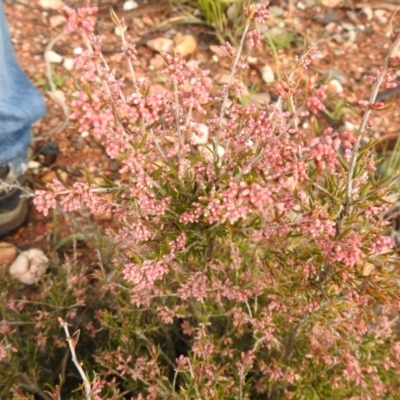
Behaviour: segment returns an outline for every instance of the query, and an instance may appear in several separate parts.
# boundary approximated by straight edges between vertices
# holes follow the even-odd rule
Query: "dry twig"
[[[74,333],[74,338],[70,336],[68,327],[68,323],[60,317],[57,319],[65,331],[67,340],[71,353],[73,362],[78,370],[81,377],[83,381],[87,400],[90,400],[91,396],[91,384],[79,362],[76,355],[75,348],[77,344],[79,339],[79,335],[80,331],[79,330]]]

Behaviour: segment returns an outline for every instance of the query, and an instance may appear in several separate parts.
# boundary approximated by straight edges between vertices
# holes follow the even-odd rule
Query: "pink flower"
[[[269,5],[269,1],[264,3],[252,5],[249,7],[245,7],[244,9],[244,13],[247,18],[255,19],[253,20],[256,22],[262,24],[269,18],[271,14],[270,13],[267,9]]]
[[[87,17],[95,14],[99,11],[97,7],[87,7],[79,8],[76,10],[64,5],[63,10],[68,20],[64,30],[67,33],[77,31],[82,34],[93,32],[95,24],[93,19],[87,18]]]
[[[247,33],[246,40],[247,47],[250,49],[254,47],[255,46],[259,48],[262,48],[264,40],[264,38],[260,32],[259,30],[255,29],[253,30],[252,30]]]
[[[35,193],[35,198],[33,199],[33,203],[34,203],[38,211],[43,213],[44,217],[48,215],[50,209],[55,209],[56,207],[56,194],[54,193],[43,190],[36,190]]]
[[[326,107],[325,106],[317,96],[315,96],[307,99],[306,104],[311,113],[315,115],[319,112],[317,111],[325,110]]]

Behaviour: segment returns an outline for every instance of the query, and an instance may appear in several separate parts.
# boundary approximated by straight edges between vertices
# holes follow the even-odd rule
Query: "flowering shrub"
[[[398,35],[381,71],[370,80],[374,84],[369,102],[360,102],[360,127],[356,132],[326,129],[319,135],[301,130],[299,118],[314,120],[324,108],[327,86],[319,86],[315,80],[303,81],[304,71],[319,54],[315,45],[305,51],[285,80],[279,82],[277,104],[262,107],[254,104],[242,105],[238,99],[243,89],[235,77],[237,70],[248,68],[243,53],[246,40],[250,47],[261,43],[256,30],[249,30],[253,22],[263,23],[269,16],[266,3],[249,6],[244,12],[247,21],[238,50],[227,44],[221,48],[221,55],[233,61],[229,83],[221,89],[215,89],[210,74],[176,54],[164,54],[169,95],[152,94],[149,79],[137,79],[132,64],[138,53],[122,36],[123,50],[132,78],[132,87],[113,75],[100,51],[101,39],[92,34],[93,25],[84,18],[96,10],[68,10],[68,30],[79,29],[88,48],[75,62],[85,89],[74,94],[72,116],[80,121],[80,131],[88,131],[101,140],[108,155],[121,163],[120,180],[99,185],[89,178],[68,188],[55,179],[47,191],[36,191],[35,205],[46,215],[58,202],[67,212],[85,207],[94,213],[111,213],[120,223],[119,229],[107,232],[114,244],[113,268],[122,274],[124,283],[106,282],[101,287],[114,314],[103,309],[94,315],[92,335],[105,347],[98,348],[86,369],[91,375],[91,395],[95,399],[125,398],[144,399],[392,399],[399,398],[400,345],[395,317],[399,304],[396,260],[391,251],[392,240],[384,235],[387,228],[379,216],[386,208],[390,184],[375,177],[375,162],[368,148],[361,149],[361,140],[370,125],[370,113],[379,113],[382,106],[374,101],[381,84],[393,86],[393,70],[399,61],[392,56],[400,40]],[[112,13],[115,24],[120,27],[124,24]]]

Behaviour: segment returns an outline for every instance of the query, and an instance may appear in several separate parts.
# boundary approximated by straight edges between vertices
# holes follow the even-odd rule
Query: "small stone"
[[[216,45],[210,45],[209,47],[210,51],[211,51],[218,56],[221,56],[222,51],[220,46]]]
[[[153,19],[148,16],[143,16],[142,21],[144,25],[150,27],[154,26],[154,22]]]
[[[299,10],[304,11],[306,8],[305,4],[300,1],[296,4],[296,6]]]
[[[361,9],[361,13],[365,14],[368,21],[371,21],[373,18],[373,10],[369,7],[365,7]]]
[[[49,19],[50,26],[54,28],[65,24],[67,21],[67,19],[62,15],[56,14],[58,15],[52,15]]]
[[[197,49],[198,45],[196,39],[191,35],[185,35],[180,38],[180,40],[175,43],[175,51],[181,53],[183,57],[187,57],[194,53]]]
[[[342,93],[343,91],[343,87],[339,80],[335,79],[333,79],[328,83],[329,89],[330,89],[336,93]]]
[[[325,24],[325,28],[324,30],[329,33],[334,33],[336,32],[338,27],[337,23],[333,22],[329,22],[326,26]]]
[[[77,56],[81,54],[82,54],[83,50],[82,48],[78,46],[79,47],[75,47],[73,50],[73,54]]]
[[[337,6],[341,1],[342,0],[320,0],[322,5],[329,8],[333,8]]]
[[[354,124],[349,121],[345,121],[344,126],[345,129],[351,131],[353,131],[355,128]]]
[[[57,176],[56,172],[54,170],[50,170],[41,177],[41,181],[44,183],[51,183]]]
[[[70,178],[67,172],[63,170],[58,170],[58,174],[59,178],[63,181],[66,181],[70,179]]]
[[[29,160],[27,166],[29,171],[30,170],[38,170],[41,166],[40,162],[32,160]]]
[[[59,10],[61,8],[65,6],[64,2],[60,0],[39,0],[39,5],[43,8],[55,10]]]
[[[6,266],[6,267],[10,265],[16,258],[18,253],[17,249],[12,244],[4,242],[0,242],[0,267]]]
[[[10,266],[9,270],[10,274],[14,279],[18,279],[22,283],[28,285],[32,285],[37,283],[40,279],[46,272],[48,268],[49,264],[49,260],[41,249],[31,249],[30,250],[22,252],[14,261]]]
[[[40,155],[41,160],[40,160],[44,165],[48,166],[54,163],[56,160],[59,154],[59,144],[55,141],[50,141],[40,148]]]
[[[353,31],[349,31],[348,34],[348,40],[351,42],[355,42],[357,35],[357,33],[354,29]]]
[[[75,63],[74,59],[70,58],[65,58],[63,62],[63,67],[69,71],[71,71],[74,67],[74,63]]]
[[[388,21],[387,14],[386,10],[380,9],[378,9],[374,11],[375,17],[376,17],[380,24],[386,24]]]
[[[160,52],[166,52],[170,53],[172,51],[174,44],[173,40],[168,38],[158,37],[159,38],[152,39],[148,41],[147,41],[146,45],[152,50]]]
[[[63,59],[63,57],[54,51],[52,50],[45,52],[45,57],[46,61],[50,62],[51,63],[61,63]]]
[[[74,143],[74,146],[76,150],[82,150],[85,146],[85,142],[83,138],[77,138]]]
[[[237,18],[238,14],[238,9],[237,4],[233,3],[228,8],[226,14],[228,18],[229,21],[235,22]]]
[[[122,8],[123,8],[124,11],[129,11],[137,8],[138,6],[138,5],[135,1],[131,0],[127,0],[129,1],[125,1]]]
[[[258,58],[256,57],[248,56],[247,58],[247,62],[250,64],[256,64],[258,62]]]
[[[275,81],[275,77],[274,73],[272,69],[268,64],[260,69],[260,71],[262,75],[262,79],[267,83],[271,83]]]

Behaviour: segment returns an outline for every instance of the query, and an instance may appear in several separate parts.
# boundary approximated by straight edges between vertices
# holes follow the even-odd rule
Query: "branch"
[[[339,235],[342,230],[343,223],[349,211],[352,200],[352,188],[353,178],[356,162],[362,139],[364,135],[371,112],[371,108],[368,108],[365,112],[360,123],[359,130],[359,135],[355,144],[352,150],[346,186],[346,196],[342,211],[339,215],[337,223],[337,234]],[[391,60],[397,50],[400,43],[400,33],[398,33],[396,38],[393,43],[386,58],[381,71],[373,87],[369,100],[370,105],[374,104],[380,88],[384,81],[386,73],[390,65]]]
[[[247,20],[241,39],[231,71],[229,79],[224,96],[221,107],[219,118],[219,128],[216,135],[216,149],[220,143],[220,133],[221,135],[222,124],[226,108],[229,95],[229,91],[234,81],[235,76],[237,68],[242,52],[247,33],[249,29],[250,25],[250,20]],[[216,152],[214,152],[214,160],[216,157]]]
[[[48,43],[45,49],[44,54],[44,59],[46,67],[46,78],[48,83],[50,87],[51,98],[55,101],[61,106],[64,116],[64,120],[62,124],[58,125],[49,132],[45,137],[51,137],[56,134],[64,130],[69,122],[69,116],[70,114],[69,109],[63,98],[57,95],[57,89],[54,83],[53,78],[53,74],[51,64],[48,58],[48,52],[52,51],[53,47],[59,40],[65,36],[65,33],[60,33]]]
[[[68,327],[68,323],[64,321],[60,316],[58,320],[65,332],[67,341],[71,352],[73,362],[78,370],[81,377],[83,381],[87,400],[90,400],[91,396],[91,385],[85,373],[78,360],[76,355],[75,348],[78,342],[79,338],[79,330],[75,332],[74,336],[76,337],[75,339],[70,336]]]

